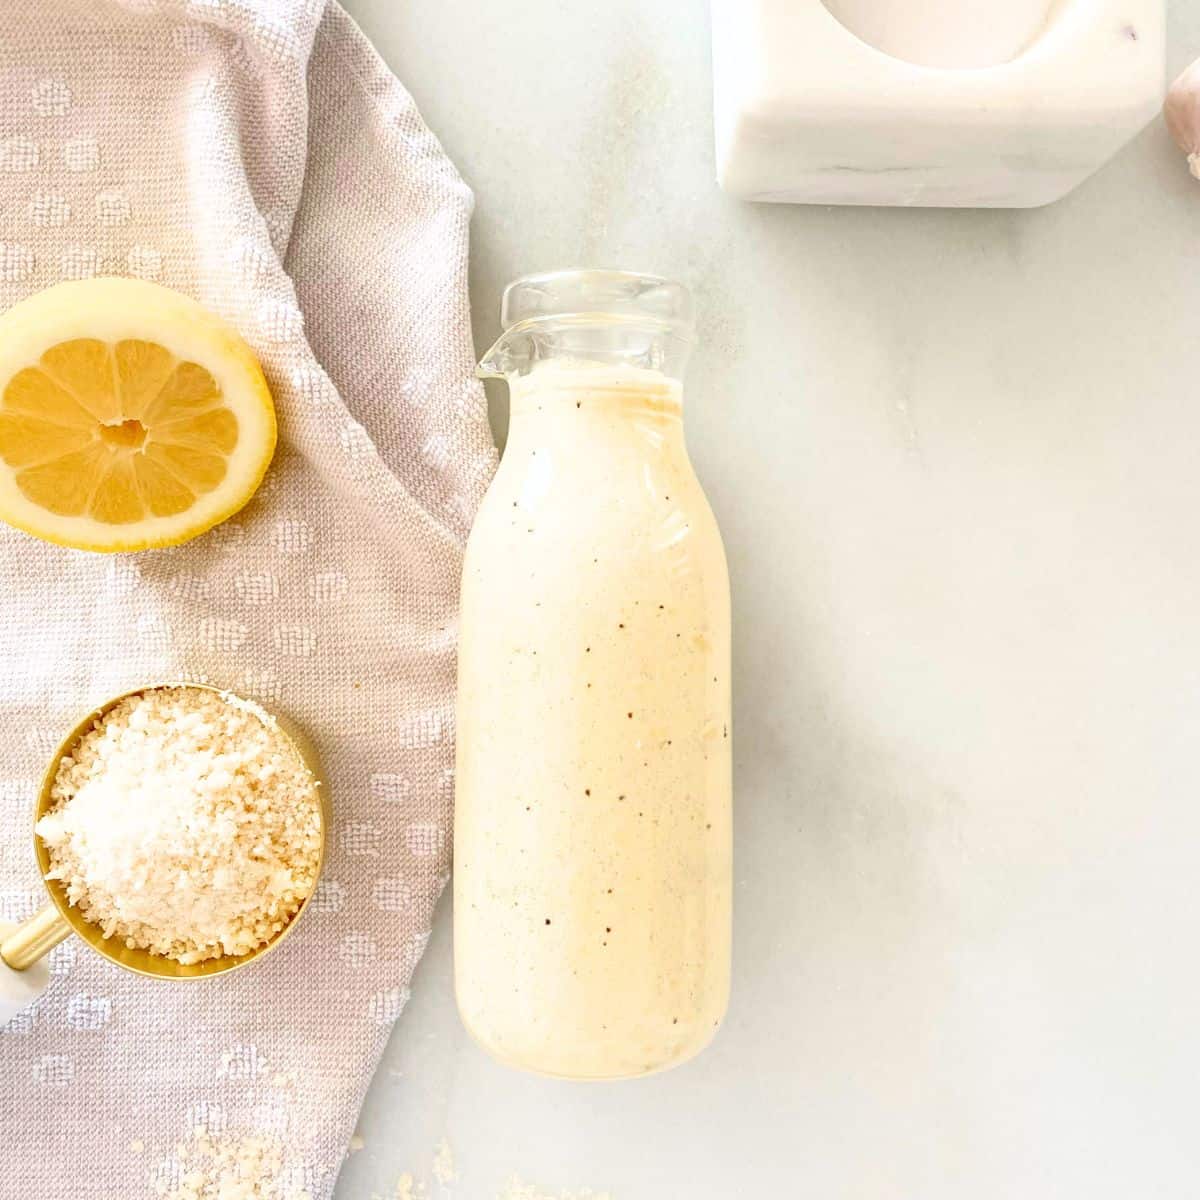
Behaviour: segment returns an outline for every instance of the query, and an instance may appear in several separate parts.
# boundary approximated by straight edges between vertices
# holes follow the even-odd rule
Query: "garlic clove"
[[[1169,89],[1163,109],[1166,124],[1175,141],[1188,157],[1189,167],[1193,176],[1200,179],[1200,58],[1182,72]]]

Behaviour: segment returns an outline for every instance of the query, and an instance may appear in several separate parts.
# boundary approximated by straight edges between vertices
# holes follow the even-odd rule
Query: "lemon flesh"
[[[45,540],[76,548],[100,551],[136,550],[177,544],[199,535],[241,508],[257,490],[273,454],[276,440],[275,411],[263,373],[248,346],[232,328],[185,295],[139,280],[104,278],[59,284],[12,307],[0,319],[0,519]]]

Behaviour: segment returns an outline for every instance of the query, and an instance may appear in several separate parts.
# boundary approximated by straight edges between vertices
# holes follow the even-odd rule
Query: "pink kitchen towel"
[[[335,815],[325,873],[303,927],[260,965],[210,980],[176,984],[124,974],[69,939],[53,952],[51,991],[0,1034],[0,1196],[38,1200],[133,1200],[142,1197],[296,1200],[329,1197],[372,1070],[405,1000],[449,866],[456,628],[461,545],[496,458],[473,365],[467,302],[467,233],[472,197],[406,94],[340,7],[325,0],[8,0],[0,6],[0,305],[65,279],[101,274],[139,275],[190,293],[236,325],[261,357],[279,407],[282,443],[262,491],[238,517],[183,547],[111,558],[52,547],[0,526],[0,921],[25,918],[43,899],[31,852],[30,819],[38,779],[61,734],[93,703],[140,683],[171,678],[214,682],[278,707],[308,729],[324,758]]]

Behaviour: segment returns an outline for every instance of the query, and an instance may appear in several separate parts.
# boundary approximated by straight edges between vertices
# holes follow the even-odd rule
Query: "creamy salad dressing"
[[[679,383],[663,375],[629,367],[555,361],[513,380],[509,446],[469,539],[464,572],[460,650],[455,888],[457,998],[473,1036],[502,1061],[553,1075],[600,1078],[638,1075],[678,1063],[705,1046],[724,1014],[729,984],[731,855],[729,593],[721,536],[684,450]]]

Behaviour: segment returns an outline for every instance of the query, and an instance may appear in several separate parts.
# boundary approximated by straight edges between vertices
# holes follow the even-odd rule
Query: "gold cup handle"
[[[47,904],[34,915],[9,932],[0,943],[0,960],[9,967],[18,971],[25,970],[41,959],[72,932],[71,927],[53,904]]]

